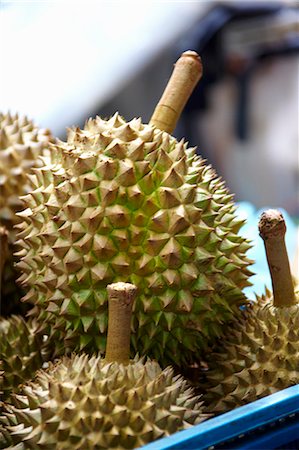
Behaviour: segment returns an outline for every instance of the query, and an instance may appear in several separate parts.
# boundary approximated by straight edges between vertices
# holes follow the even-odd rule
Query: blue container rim
[[[241,407],[235,409],[229,412],[208,420],[200,424],[193,426],[188,429],[175,433],[169,437],[163,438],[141,447],[144,450],[178,450],[187,449],[189,444],[189,448],[194,448],[192,442],[197,441],[196,450],[202,450],[233,438],[295,413],[299,413],[299,384],[298,384]]]

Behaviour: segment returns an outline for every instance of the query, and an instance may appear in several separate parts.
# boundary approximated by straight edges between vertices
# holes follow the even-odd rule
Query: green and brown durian
[[[136,357],[130,361],[129,354],[130,336],[125,327],[129,322],[131,303],[137,288],[129,284],[119,283],[110,286],[109,321],[106,357],[82,355],[65,356],[46,370],[41,370],[34,381],[24,386],[20,395],[13,395],[10,404],[5,404],[3,414],[0,418],[0,448],[24,450],[37,449],[81,450],[128,449],[138,448],[148,443],[200,422],[208,417],[202,413],[202,402],[195,396],[182,377],[174,376],[173,371],[170,367],[162,370],[157,362]],[[110,303],[114,303],[113,312],[110,308]]]
[[[19,222],[16,213],[22,209],[22,203],[19,197],[26,194],[31,190],[31,187],[26,174],[31,173],[31,169],[41,165],[40,156],[46,156],[49,152],[48,147],[49,143],[54,141],[49,130],[37,128],[34,123],[25,116],[0,113],[0,226],[5,227],[9,233],[9,251],[2,277],[2,281],[0,295],[0,314],[4,315],[15,314],[25,310],[19,301],[20,297],[24,294],[16,284],[15,280],[19,276],[14,266],[14,260],[13,255],[15,239],[14,225]]]
[[[22,220],[18,243],[21,247],[19,269],[24,271],[20,282],[30,290],[23,300],[35,305],[34,312],[42,322],[52,327],[57,355],[67,351],[83,351],[94,352],[105,348],[108,315],[106,288],[107,284],[123,280],[138,286],[139,294],[134,307],[132,326],[132,354],[143,353],[155,358],[164,366],[169,363],[179,366],[191,361],[222,333],[225,327],[239,311],[239,306],[247,301],[242,289],[249,285],[249,261],[245,255],[250,244],[238,234],[243,222],[236,218],[232,196],[214,170],[183,141],[178,141],[168,133],[157,127],[164,128],[160,121],[151,120],[149,125],[142,124],[139,118],[128,122],[116,114],[107,121],[98,117],[87,121],[83,130],[77,128],[69,130],[67,142],[58,142],[51,147],[51,158],[30,177],[33,187],[23,199],[25,208],[19,215]],[[191,51],[182,56],[199,70],[199,60]]]
[[[265,295],[257,297],[256,301],[243,314],[243,319],[235,322],[226,337],[219,346],[218,352],[210,355],[211,370],[207,377],[208,383],[204,387],[206,391],[204,397],[207,404],[207,410],[217,413],[222,413],[276,392],[280,390],[299,383],[299,285],[292,279],[284,241],[285,225],[282,214],[274,210],[269,210],[262,215],[259,226],[261,235],[264,240],[272,280],[273,294],[267,289]]]
[[[11,316],[8,318],[0,318],[0,371],[2,371],[2,376],[0,373],[0,392],[2,393],[1,400],[8,399],[11,393],[17,391],[19,385],[24,383],[32,378],[37,370],[41,368],[43,363],[47,358],[47,352],[43,340],[43,336],[38,333],[38,326],[34,319],[26,321],[20,316]]]

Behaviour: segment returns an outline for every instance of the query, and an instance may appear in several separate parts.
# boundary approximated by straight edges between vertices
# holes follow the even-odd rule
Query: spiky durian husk
[[[226,338],[217,352],[210,355],[211,371],[207,376],[207,385],[203,387],[206,393],[204,397],[207,405],[207,411],[222,413],[269,395],[295,384],[299,383],[299,304],[288,307],[274,307],[272,294],[268,289],[265,295],[258,299],[248,311],[244,313],[243,320],[234,323]],[[296,296],[299,303],[299,290],[297,286]]]
[[[18,114],[12,115],[10,113],[4,114],[0,113],[0,224],[6,227],[9,231],[9,244],[10,256],[5,265],[0,296],[0,313],[3,315],[15,314],[24,310],[24,306],[19,301],[20,297],[24,294],[15,282],[18,275],[13,265],[14,261],[13,256],[15,237],[13,226],[20,221],[15,213],[22,209],[22,203],[19,197],[28,193],[30,189],[27,177],[27,175],[33,167],[37,167],[42,164],[38,157],[47,155],[49,142],[53,142],[53,138],[48,130],[44,129],[38,129],[32,121],[28,120],[26,116],[20,118]]]
[[[235,219],[232,197],[214,171],[184,143],[136,119],[127,123],[117,114],[107,122],[98,118],[86,122],[84,130],[70,130],[67,143],[60,142],[51,150],[52,162],[37,170],[32,180],[36,187],[24,199],[26,208],[20,215],[24,220],[20,234],[22,279],[23,283],[31,288],[25,300],[34,303],[42,321],[51,324],[62,333],[56,342],[64,344],[62,349],[95,351],[105,348],[105,334],[107,326],[107,312],[106,285],[112,282],[125,281],[138,285],[139,294],[134,308],[132,326],[132,351],[152,356],[165,366],[170,362],[179,365],[191,360],[205,346],[207,341],[221,335],[224,324],[237,314],[239,305],[246,300],[241,289],[248,285],[248,261],[245,255],[249,243],[237,234],[242,222]]]
[[[5,428],[1,439],[8,444],[22,444],[18,449],[85,449],[130,449],[140,447],[150,442],[202,421],[208,416],[202,414],[202,404],[189,387],[184,379],[173,375],[173,370],[169,367],[162,371],[157,363],[149,360],[145,362],[137,358],[129,364],[107,363],[99,357],[73,356],[69,358],[65,357],[46,371],[40,371],[35,381],[24,387],[21,395],[12,396],[11,404],[5,406],[6,413],[0,420]]]
[[[12,316],[8,319],[0,318],[0,389],[3,393],[3,400],[7,399],[12,392],[16,391],[18,385],[31,379],[37,370],[41,368],[43,363],[43,358],[47,356],[43,354],[43,337],[37,331],[37,325],[35,321],[31,320],[27,322],[20,316]]]

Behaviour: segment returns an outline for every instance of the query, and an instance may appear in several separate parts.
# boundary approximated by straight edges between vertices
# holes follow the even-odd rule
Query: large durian
[[[132,324],[132,350],[146,353],[164,365],[170,362],[179,366],[191,360],[223,331],[223,325],[232,319],[245,299],[242,289],[249,284],[249,262],[245,254],[250,244],[237,234],[243,222],[236,218],[232,197],[213,169],[182,141],[178,141],[168,133],[159,129],[165,127],[169,132],[174,125],[172,116],[179,108],[175,106],[167,107],[168,99],[162,98],[149,125],[142,124],[140,118],[127,122],[117,114],[107,121],[99,118],[88,120],[83,130],[77,128],[69,130],[67,142],[59,142],[52,147],[51,159],[31,177],[34,188],[24,199],[25,210],[19,214],[23,221],[19,237],[22,248],[19,267],[24,273],[20,281],[31,289],[23,301],[32,302],[41,321],[59,332],[55,342],[57,354],[66,350],[95,351],[105,348],[105,334],[107,327],[107,300],[105,288],[108,283],[124,280],[136,284],[140,294],[135,305]],[[176,65],[175,74],[179,74],[183,63],[187,63],[187,75],[181,82],[185,90],[196,71],[196,78],[201,67],[199,58],[192,52],[186,52]],[[172,76],[168,89],[171,98],[175,98],[176,76]]]
[[[78,450],[133,449],[204,420],[207,416],[202,413],[202,404],[182,378],[174,375],[170,367],[162,370],[157,362],[136,358],[129,362],[129,353],[130,337],[128,332],[133,297],[137,289],[130,284],[118,283],[107,287],[110,291],[109,306],[109,321],[106,357],[81,355],[64,357],[55,364],[51,364],[47,371],[40,371],[35,380],[24,387],[20,395],[12,396],[11,404],[6,404],[4,408],[5,412],[0,419],[2,426],[0,430],[0,448],[14,448],[19,450],[40,449]]]
[[[20,297],[24,294],[16,284],[15,281],[18,276],[13,265],[13,245],[15,241],[15,235],[13,226],[20,221],[15,213],[22,209],[22,204],[20,196],[28,193],[31,189],[28,180],[27,175],[32,168],[42,165],[39,156],[46,156],[49,142],[53,142],[53,138],[49,130],[37,128],[34,123],[25,116],[13,115],[9,113],[5,114],[0,113],[0,226],[6,227],[9,232],[9,252],[2,278],[2,287],[0,293],[0,314],[7,315],[14,313],[18,313],[24,309],[19,301]]]
[[[38,333],[38,328],[35,320],[30,320],[26,322],[21,316],[10,316],[8,319],[0,318],[0,368],[3,372],[0,378],[0,392],[2,392],[2,400],[7,399],[11,393],[16,391],[19,385],[31,379],[37,370],[41,368],[44,360],[48,358],[43,340],[43,336]]]
[[[205,386],[206,393],[204,397],[208,405],[208,411],[221,413],[271,394],[295,384],[299,383],[299,285],[293,283],[284,241],[285,225],[282,214],[274,210],[270,210],[262,214],[259,226],[261,235],[264,240],[272,280],[273,294],[267,289],[266,294],[257,300],[244,314],[243,319],[233,325],[226,338],[219,347],[218,353],[209,355],[212,369],[208,377],[209,387]]]

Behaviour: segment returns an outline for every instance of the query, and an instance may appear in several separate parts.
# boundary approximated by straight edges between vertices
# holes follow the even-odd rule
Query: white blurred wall
[[[137,74],[164,49],[172,43],[196,21],[207,7],[209,2],[125,1],[86,1],[74,2],[63,1],[37,2],[2,2],[0,8],[0,37],[2,68],[0,72],[0,110],[26,114],[32,118],[41,126],[51,128],[54,134],[59,135],[64,132],[66,126],[71,126],[110,99],[129,80]]]

